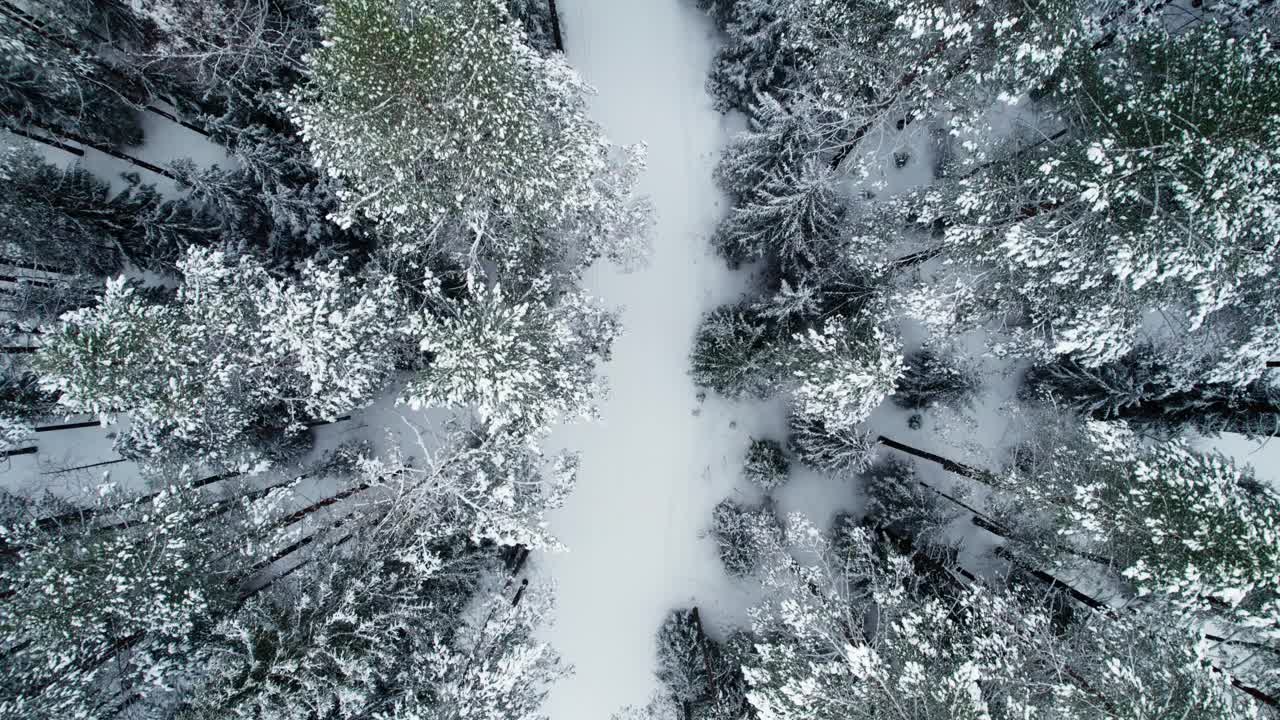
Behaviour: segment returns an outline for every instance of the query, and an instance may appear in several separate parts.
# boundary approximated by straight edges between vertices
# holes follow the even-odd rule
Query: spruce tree
[[[1086,367],[1068,356],[1031,370],[1026,377],[1027,389],[1034,393],[1044,393],[1066,407],[1101,420],[1120,419],[1139,429],[1165,436],[1175,436],[1189,429],[1207,435],[1229,432],[1254,437],[1280,435],[1280,390],[1265,376],[1243,387],[1222,383],[1198,382],[1196,368],[1185,368],[1165,358],[1152,345],[1142,345],[1119,360],[1097,367]],[[1192,379],[1183,379],[1189,370]]]

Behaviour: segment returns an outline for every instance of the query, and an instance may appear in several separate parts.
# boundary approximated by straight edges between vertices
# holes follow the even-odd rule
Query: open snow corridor
[[[733,493],[750,433],[781,430],[748,426],[774,416],[711,398],[701,403],[686,371],[694,330],[703,313],[741,293],[741,281],[709,249],[708,238],[725,207],[711,173],[733,120],[719,116],[703,88],[714,49],[714,28],[689,0],[559,0],[568,61],[598,90],[592,112],[615,143],[648,142],[648,167],[640,188],[653,199],[657,212],[651,264],[629,275],[608,267],[596,268],[587,280],[588,290],[611,306],[622,306],[624,330],[604,371],[610,386],[599,422],[562,427],[550,442],[582,451],[580,482],[565,506],[553,515],[552,530],[570,551],[536,558],[541,578],[556,583],[556,624],[545,633],[576,673],[556,686],[545,709],[551,720],[606,720],[624,705],[645,703],[654,691],[654,634],[669,609],[696,603],[709,611],[703,617],[740,618],[749,601],[721,568],[711,541],[702,537],[716,502]]]

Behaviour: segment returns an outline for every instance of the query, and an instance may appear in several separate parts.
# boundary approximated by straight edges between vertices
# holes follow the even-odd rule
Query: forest
[[[619,0],[0,0],[0,334],[0,718],[31,720],[576,720],[606,706],[616,720],[1235,720],[1280,718],[1280,475],[1261,458],[1228,451],[1227,439],[1263,446],[1280,433],[1280,46],[1270,0],[653,0],[652,21],[624,28],[644,41],[669,35],[665,17],[705,27],[708,68],[655,46],[643,57],[608,42],[597,16],[628,24]],[[698,307],[652,330],[613,286],[638,281],[652,299],[683,292],[664,267],[701,259],[737,284]],[[678,594],[642,596],[648,617],[628,616],[595,556],[561,536],[583,526],[624,546],[608,563]],[[608,673],[629,652],[654,671],[593,692],[574,713],[553,702],[575,674]],[[671,348],[681,369],[662,378],[678,407],[627,368],[657,365],[624,341],[640,332],[644,343]],[[726,461],[728,484],[698,489],[710,473],[674,450],[673,434]],[[660,117],[716,124],[720,145],[662,134]],[[603,52],[655,85],[596,88]],[[652,118],[653,136],[630,139],[601,119],[616,109]],[[601,426],[612,442],[564,447],[565,426]],[[635,457],[654,505],[626,506]],[[645,647],[619,650],[609,626],[640,627]],[[599,613],[573,610],[580,575]],[[694,95],[664,86],[671,70],[693,78]],[[681,204],[716,213],[713,227],[684,218]],[[614,398],[639,389],[657,399],[637,409]],[[559,641],[595,634],[599,655]],[[653,415],[631,436],[620,413]],[[704,585],[683,586],[687,558]],[[699,151],[715,168],[692,180]],[[697,527],[672,524],[678,505]]]

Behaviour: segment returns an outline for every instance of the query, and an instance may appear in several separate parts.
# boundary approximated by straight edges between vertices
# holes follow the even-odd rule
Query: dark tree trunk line
[[[1053,588],[1065,591],[1074,599],[1089,608],[1102,613],[1113,620],[1118,618],[1117,613],[1104,603],[1082,592],[1044,571],[1019,565],[1038,580]],[[1214,671],[1226,675],[1230,680],[1230,685],[1247,694],[1256,700],[1272,707],[1280,707],[1280,700],[1257,688],[1245,684],[1233,675],[1223,670],[1215,664],[1210,664]],[[1004,557],[1017,564],[1003,548],[996,548],[997,555]],[[1215,635],[1202,635],[1208,639],[1221,638]]]
[[[38,446],[30,446],[4,451],[0,451],[0,459],[6,459],[10,457],[23,455],[36,454],[38,451]]]
[[[292,566],[280,574],[272,577],[265,583],[243,592],[235,606],[235,610],[239,610],[248,601],[261,592],[271,587],[274,583],[284,579],[311,563],[312,558],[307,558]],[[335,548],[341,547],[355,536],[349,533],[333,543],[330,547]]]
[[[303,421],[302,425],[307,428],[313,428],[351,420],[351,415],[343,415],[330,420],[321,420],[319,419]]]
[[[34,431],[38,433],[43,432],[54,432],[68,430],[97,427],[103,427],[101,420],[95,420],[91,421],[86,421],[53,425],[35,427]]]
[[[71,132],[57,129],[41,123],[32,122],[32,124],[49,134],[67,139],[140,168],[153,172],[176,182],[181,179],[170,170],[103,145],[97,143]]]
[[[39,264],[39,262],[5,257],[0,257],[0,265],[6,265],[16,269],[20,269],[64,275],[73,276],[77,274],[74,270],[57,266]],[[69,145],[64,148],[59,148],[78,155],[83,155],[82,151]]]
[[[556,0],[548,0],[549,10],[552,25],[553,41],[555,49],[564,54],[564,48],[560,20]]]
[[[116,459],[89,464],[70,468],[66,468],[52,471],[41,472],[41,475],[53,475],[60,474],[121,463],[130,461],[130,459],[121,457]]]
[[[316,530],[285,547],[258,561],[242,572],[227,578],[226,582],[230,585],[240,585],[258,573],[275,563],[303,549],[354,519],[350,516],[345,516]]]
[[[919,449],[891,439],[882,435],[877,437],[876,442],[885,446],[940,465],[943,469],[963,476],[991,487],[995,486],[993,473],[979,468],[950,460],[934,453]]]
[[[54,139],[48,138],[22,130],[12,125],[6,124],[5,129],[17,136],[23,137],[69,153],[77,157],[84,157],[84,152],[82,149],[66,144]]]

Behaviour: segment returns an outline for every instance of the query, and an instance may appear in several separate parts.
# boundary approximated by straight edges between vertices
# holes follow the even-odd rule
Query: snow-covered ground
[[[552,529],[570,551],[535,558],[537,573],[557,586],[556,622],[545,634],[577,672],[555,688],[545,709],[552,720],[604,720],[625,704],[643,704],[655,688],[653,637],[663,617],[671,607],[699,604],[713,623],[741,617],[751,602],[750,591],[728,580],[704,531],[715,503],[735,492],[742,458],[751,434],[780,437],[779,413],[709,397],[701,404],[687,373],[694,329],[703,313],[739,295],[745,283],[712,254],[707,238],[725,207],[711,175],[724,140],[736,126],[713,109],[703,85],[715,45],[714,27],[686,0],[560,0],[567,58],[600,93],[592,102],[593,114],[615,143],[648,142],[648,170],[641,184],[658,209],[651,264],[631,274],[600,267],[588,277],[588,291],[623,309],[624,333],[614,346],[614,360],[603,369],[611,387],[599,422],[562,427],[550,442],[582,451],[579,485],[564,507],[553,515]]]

